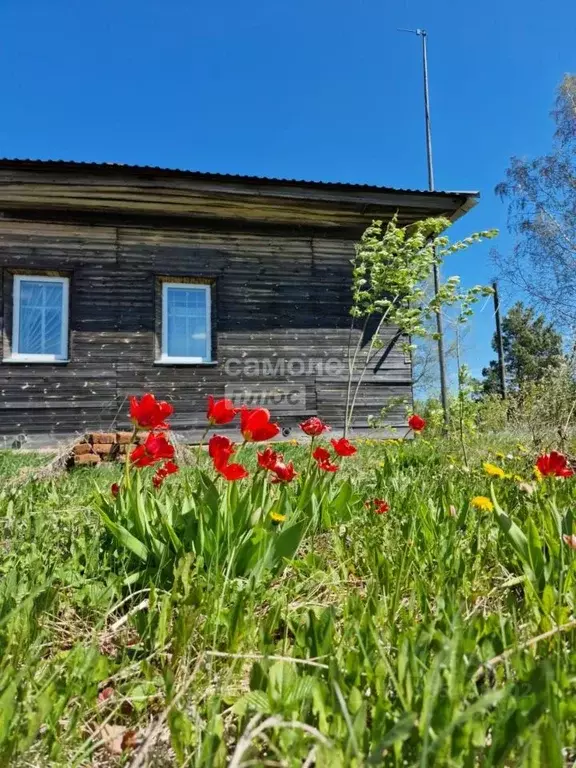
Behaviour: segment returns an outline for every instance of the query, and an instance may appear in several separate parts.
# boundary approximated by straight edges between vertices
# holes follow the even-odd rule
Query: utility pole
[[[503,343],[501,324],[501,319],[499,298],[497,282],[495,280],[492,285],[493,289],[493,293],[496,328],[496,337],[498,360],[498,365],[500,384],[500,388],[502,399],[507,399],[507,391],[505,373],[505,367]]]
[[[428,185],[429,191],[433,192],[435,188],[434,181],[430,111],[427,47],[427,32],[422,29],[400,29],[399,31],[412,33],[422,38],[422,52],[425,118],[428,179]],[[448,395],[444,341],[443,319],[440,310],[436,313],[437,339],[441,401],[443,410],[444,426],[447,427],[449,422]],[[439,266],[435,263],[433,269],[433,278],[435,295],[438,295],[440,284],[440,273]]]

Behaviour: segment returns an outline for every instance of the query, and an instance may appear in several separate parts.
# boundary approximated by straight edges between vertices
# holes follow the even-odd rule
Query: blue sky
[[[501,229],[498,247],[506,251],[514,241],[506,234],[506,208],[493,194],[494,185],[502,179],[510,156],[543,154],[550,146],[553,125],[549,117],[556,87],[565,72],[576,70],[576,3],[572,0],[487,0],[477,3],[419,0],[292,0],[284,3],[260,0],[201,2],[197,0],[2,0],[0,7],[0,50],[2,119],[0,123],[0,156],[136,163],[214,171],[426,188],[426,173],[419,38],[397,32],[397,27],[425,27],[429,34],[432,121],[436,184],[439,189],[481,191],[481,204],[451,231],[454,237],[493,226]],[[465,358],[477,375],[491,356],[492,313],[490,304],[473,319]],[[444,273],[460,274],[466,286],[487,281],[494,275],[487,244],[455,258]]]

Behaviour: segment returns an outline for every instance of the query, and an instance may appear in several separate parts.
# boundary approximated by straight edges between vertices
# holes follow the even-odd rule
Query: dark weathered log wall
[[[342,424],[346,372],[308,371],[309,361],[335,359],[345,364],[348,339],[352,240],[311,235],[205,231],[189,229],[94,225],[34,220],[15,214],[0,220],[1,316],[4,358],[9,353],[12,333],[12,285],[15,272],[50,272],[70,275],[70,362],[63,364],[27,364],[3,362],[0,366],[1,419],[0,436],[7,438],[22,434],[37,442],[48,442],[55,436],[126,426],[127,397],[149,390],[175,403],[174,427],[194,438],[204,423],[206,395],[223,396],[226,383],[265,387],[290,381],[305,387],[306,401],[301,412],[276,410],[274,415],[287,427],[294,427],[301,418],[316,413],[338,426]],[[157,293],[160,277],[192,277],[213,279],[213,320],[215,365],[155,365],[159,329]],[[356,411],[356,422],[360,427],[394,395],[410,396],[410,363],[398,345],[377,375],[368,375]],[[266,366],[267,375],[253,375],[256,364],[227,366],[229,360],[254,361]],[[403,409],[393,411],[391,421],[403,424]],[[298,360],[278,375],[277,363]]]

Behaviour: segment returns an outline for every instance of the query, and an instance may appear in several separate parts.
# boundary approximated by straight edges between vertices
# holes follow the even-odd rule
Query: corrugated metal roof
[[[265,177],[252,175],[216,173],[177,168],[167,168],[158,166],[64,160],[60,159],[0,158],[0,165],[13,165],[14,167],[41,166],[59,169],[68,169],[85,168],[100,172],[110,170],[127,171],[134,174],[150,172],[171,176],[193,178],[200,180],[240,181],[248,183],[269,184],[281,184],[320,189],[338,189],[352,191],[383,192],[457,197],[477,197],[480,193],[472,191],[434,191],[404,188],[398,188],[361,183],[339,182],[332,182],[286,178]]]

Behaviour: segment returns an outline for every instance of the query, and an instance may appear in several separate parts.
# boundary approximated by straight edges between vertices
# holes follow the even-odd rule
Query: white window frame
[[[52,276],[33,274],[14,275],[13,283],[12,351],[8,361],[23,362],[36,362],[43,363],[68,362],[69,311],[69,278],[61,276]],[[58,283],[62,284],[62,309],[61,332],[61,347],[59,354],[40,354],[20,353],[19,348],[21,285],[23,281]]]
[[[157,362],[171,364],[203,364],[212,362],[212,341],[211,336],[212,332],[211,309],[211,284],[207,283],[184,282],[174,281],[163,281],[162,286],[162,333],[161,335],[162,343],[160,360]],[[203,289],[205,296],[206,320],[207,320],[206,335],[206,357],[169,356],[167,353],[168,347],[168,307],[167,294],[169,288],[186,289]]]

